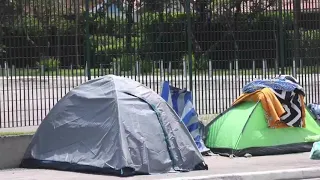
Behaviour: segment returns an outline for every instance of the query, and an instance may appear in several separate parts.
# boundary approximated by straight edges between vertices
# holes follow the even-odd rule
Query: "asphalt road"
[[[40,122],[57,102],[61,98],[74,87],[79,85],[86,81],[86,77],[7,77],[0,77],[0,128],[7,127],[29,126],[38,125]],[[217,114],[222,112],[229,107],[234,100],[241,94],[241,88],[247,83],[251,81],[255,78],[272,78],[274,75],[268,77],[256,76],[258,77],[248,76],[196,76],[192,77],[194,103],[199,114]],[[165,78],[161,77],[143,76],[145,77],[131,77],[144,84],[159,93],[160,93],[163,80],[170,80],[172,85],[181,88],[189,88],[189,78],[181,76],[174,76]],[[306,91],[306,99],[310,102],[320,102],[319,95],[320,93],[319,74],[308,74],[297,77]]]
[[[303,153],[299,154],[293,154],[273,156],[265,156],[246,158],[237,158],[231,159],[227,157],[213,156],[204,158],[209,167],[209,170],[198,171],[194,171],[186,173],[174,173],[154,175],[142,176],[136,176],[124,179],[134,180],[141,179],[156,180],[174,178],[204,176],[212,175],[223,174],[237,173],[267,171],[280,170],[284,170],[302,168],[309,168],[318,167],[319,161],[309,159],[309,153]],[[0,171],[1,180],[54,180],[58,179],[69,180],[106,180],[104,179],[112,180],[123,179],[123,178],[105,175],[97,175],[87,174],[68,172],[49,170],[29,169],[9,169],[7,170]]]

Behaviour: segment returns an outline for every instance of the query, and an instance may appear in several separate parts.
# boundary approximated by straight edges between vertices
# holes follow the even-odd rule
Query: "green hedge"
[[[186,18],[186,14],[167,14],[162,16],[158,14],[159,15],[152,15],[145,19],[142,19],[143,24],[141,30],[145,37],[141,42],[141,48],[139,48],[139,51],[143,59],[144,58],[150,59],[154,61],[158,61],[162,60],[165,62],[171,61],[176,62],[182,60],[187,51],[187,47],[186,24],[185,26]]]
[[[146,72],[152,62],[162,60],[166,62],[171,61],[174,69],[182,66],[182,61],[187,54],[187,48],[186,17],[184,13],[165,14],[157,13],[146,13],[142,15],[140,21],[133,24],[130,37],[126,35],[127,30],[126,20],[121,17],[109,17],[104,13],[96,13],[89,16],[90,51],[91,65],[99,68],[99,64],[110,65],[118,59],[122,59],[126,56],[134,57],[135,61],[146,62]],[[191,17],[191,21],[194,40],[202,51],[193,51],[193,68],[206,70],[208,59],[221,63],[215,68],[228,68],[228,61],[236,59],[243,60],[275,59],[277,57],[276,50],[276,38],[279,38],[279,13],[263,13],[253,16],[249,14],[239,14],[237,17],[236,32],[230,33],[229,23],[222,20],[218,17],[214,17],[212,21],[199,22],[199,16],[195,15]],[[37,65],[41,56],[54,57],[60,52],[59,63],[63,66],[68,66],[75,63],[75,38],[78,38],[78,50],[81,61],[84,65],[85,41],[85,18],[81,13],[77,28],[74,18],[69,16],[57,17],[44,21],[45,17],[26,16],[9,25],[3,26],[2,31],[3,40],[0,44],[0,56],[10,59],[28,59],[27,62],[30,66]],[[301,43],[301,53],[305,59],[315,59],[312,57],[319,57],[319,30],[307,31],[302,32]],[[292,58],[293,48],[292,36],[293,24],[293,13],[285,13],[282,18],[285,30],[284,35],[286,64],[289,65]],[[239,68],[250,67],[251,63],[242,63]],[[24,65],[16,60],[11,63]],[[126,42],[131,39],[131,43],[128,48]],[[78,35],[74,35],[77,29]],[[202,56],[205,52],[208,56]]]

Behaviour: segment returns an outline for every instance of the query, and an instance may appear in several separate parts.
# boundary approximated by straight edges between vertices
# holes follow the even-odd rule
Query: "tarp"
[[[55,105],[40,125],[25,153],[21,166],[27,168],[44,168],[77,171],[104,173],[111,173],[124,176],[138,174],[166,173],[172,171],[189,171],[197,169],[207,169],[202,156],[187,129],[181,121],[179,117],[158,94],[140,83],[127,78],[108,75],[87,82],[73,89]]]
[[[205,142],[207,147],[210,148],[213,153],[241,156],[245,155],[247,153],[254,155],[270,155],[291,153],[306,152],[310,151],[312,147],[312,142],[306,142],[306,137],[320,134],[320,127],[307,109],[306,110],[306,128],[299,127],[277,128],[278,129],[269,128],[267,122],[265,115],[265,112],[260,102],[244,102],[233,106],[218,116],[206,126],[206,130],[207,136]]]
[[[200,152],[203,153],[210,151],[205,145],[202,138],[203,134],[204,127],[200,120],[199,121],[198,115],[193,105],[192,101],[192,94],[191,92],[186,90],[187,89],[181,89],[170,85],[169,81],[164,81],[162,85],[161,97],[170,105],[181,118],[183,122],[186,126],[191,134]]]

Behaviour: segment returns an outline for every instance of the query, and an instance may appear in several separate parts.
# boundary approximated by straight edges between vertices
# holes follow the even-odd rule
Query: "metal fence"
[[[143,83],[159,93],[162,81],[169,80],[176,87],[192,89],[196,108],[199,114],[217,114],[228,108],[241,92],[242,86],[255,78],[271,78],[278,74],[291,74],[297,77],[306,91],[306,102],[319,102],[320,15],[319,8],[320,0],[262,0],[258,1],[236,0],[81,0],[0,0],[0,128],[39,125],[41,121],[55,104],[62,97],[72,88],[90,79],[108,74],[114,74],[132,78]]]

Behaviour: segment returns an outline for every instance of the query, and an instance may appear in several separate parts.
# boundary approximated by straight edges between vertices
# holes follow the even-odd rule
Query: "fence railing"
[[[56,1],[48,0],[8,1],[4,0],[0,8],[0,69],[0,128],[39,125],[41,121],[55,104],[61,98],[73,88],[91,79],[108,74],[113,74],[132,78],[146,85],[159,93],[162,81],[169,80],[175,86],[192,90],[196,108],[199,114],[217,114],[228,108],[241,92],[243,85],[256,78],[271,78],[281,73],[295,75],[305,89],[307,102],[319,102],[320,87],[319,82],[320,34],[320,19],[319,2],[315,0],[301,1],[278,0],[276,1],[266,0],[259,3],[250,3],[244,0],[237,1],[229,0],[203,0],[199,1],[181,0],[162,0],[158,1],[142,0],[114,0],[110,1],[90,0],[68,0]]]

